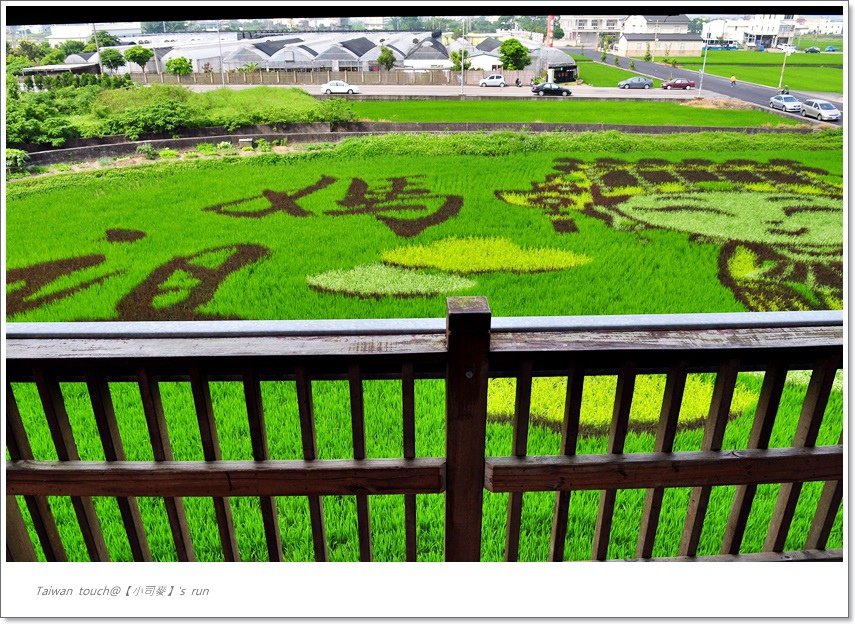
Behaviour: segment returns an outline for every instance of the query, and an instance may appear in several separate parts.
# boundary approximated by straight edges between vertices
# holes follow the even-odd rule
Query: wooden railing
[[[737,485],[719,559],[842,560],[842,550],[824,550],[842,499],[843,456],[842,435],[838,446],[814,446],[836,375],[843,364],[843,329],[841,312],[492,319],[486,298],[449,298],[445,328],[439,318],[390,321],[8,324],[6,346],[7,384],[7,561],[32,561],[36,557],[16,495],[23,496],[46,561],[67,559],[47,496],[70,496],[91,561],[107,561],[109,555],[91,496],[115,496],[135,561],[152,559],[135,496],[163,497],[178,560],[193,561],[194,553],[182,497],[212,497],[225,560],[240,560],[229,498],[259,497],[269,560],[284,560],[274,496],[308,497],[315,560],[328,559],[322,496],[356,495],[360,560],[372,560],[369,495],[405,494],[406,560],[416,561],[416,495],[445,492],[445,558],[449,561],[478,561],[481,556],[483,491],[509,492],[505,559],[518,559],[523,492],[556,491],[549,560],[562,561],[572,491],[601,491],[591,558],[606,559],[618,489],[646,489],[636,557],[650,560],[666,487],[693,487],[678,555],[695,560],[712,486]],[[366,459],[363,380],[398,379],[402,382],[403,458]],[[318,460],[311,382],[332,379],[349,381],[353,458]],[[261,380],[293,380],[296,386],[303,461],[269,458]],[[568,377],[559,456],[527,456],[532,381],[536,376]],[[240,380],[243,385],[254,461],[222,461],[209,388],[210,380]],[[576,455],[585,377],[604,373],[619,377],[606,454]],[[177,380],[190,381],[205,462],[174,461],[158,383]],[[446,379],[446,457],[416,458],[414,382],[430,378]],[[653,453],[623,453],[637,374],[668,374]],[[132,380],[138,385],[155,461],[126,461],[108,382]],[[716,382],[699,452],[672,452],[688,373],[715,372]],[[485,457],[488,380],[492,377],[516,377],[513,456]],[[60,386],[63,381],[85,381],[106,461],[80,461]],[[765,372],[747,449],[721,451],[738,371]],[[11,383],[35,383],[59,461],[34,460]],[[812,370],[792,447],[768,449],[788,370]],[[739,554],[758,484],[782,483],[762,554]],[[825,481],[804,550],[784,553],[785,543],[804,482]]]

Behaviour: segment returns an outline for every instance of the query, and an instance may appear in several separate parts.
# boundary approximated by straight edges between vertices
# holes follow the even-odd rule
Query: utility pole
[[[787,58],[790,54],[790,50],[784,50],[784,59],[782,63],[782,67],[779,80],[778,89],[779,93],[781,90],[785,66]]]
[[[220,21],[218,18],[217,23],[218,40],[219,52],[219,59],[221,78],[221,84],[225,85],[224,67],[223,60],[222,48],[221,35],[221,28]]]
[[[698,97],[702,97],[703,82],[705,70],[705,66],[707,58],[708,48],[708,41],[711,33],[709,31],[704,41],[704,54],[701,71],[700,70],[699,84]]]
[[[461,89],[460,92],[461,96],[464,96],[465,74],[465,62],[464,53],[466,41],[465,37],[466,33],[466,15],[463,18],[463,26],[462,30],[464,43],[464,47],[461,48],[461,80],[460,85]]]
[[[93,37],[95,42],[96,48],[96,52],[98,56],[99,69],[99,73],[103,74],[103,65],[101,61],[100,48],[98,40],[97,31],[95,27],[95,23],[92,23],[93,33]]]

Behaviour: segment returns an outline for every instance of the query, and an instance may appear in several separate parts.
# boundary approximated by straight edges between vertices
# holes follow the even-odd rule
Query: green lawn
[[[361,120],[411,122],[517,122],[588,123],[655,125],[743,127],[756,126],[797,125],[800,120],[781,117],[764,111],[698,108],[676,102],[620,101],[574,101],[572,96],[566,100],[562,98],[543,98],[536,101],[447,101],[425,100],[387,101],[372,100],[352,101],[351,105],[357,117]]]
[[[727,133],[640,136],[611,132],[583,134],[394,135],[353,140],[296,154],[202,159],[20,180],[7,185],[7,305],[9,321],[109,320],[123,318],[258,318],[262,319],[440,317],[447,295],[487,295],[495,316],[734,311],[842,307],[842,278],[828,278],[842,270],[842,133],[836,132],[794,136]],[[371,381],[365,387],[368,457],[402,456],[400,381]],[[320,458],[351,457],[347,382],[313,383]],[[263,383],[271,458],[299,458],[301,449],[293,382]],[[211,386],[224,459],[250,459],[251,451],[241,385],[225,381]],[[188,383],[162,383],[165,415],[177,460],[200,460],[202,452]],[[440,381],[416,382],[417,454],[441,457],[444,449],[444,390]],[[138,392],[133,384],[115,383],[111,387],[126,453],[130,460],[152,459]],[[371,497],[375,555],[378,560],[403,560],[403,496]],[[354,497],[325,497],[327,536],[332,560],[355,560],[358,554]],[[606,443],[602,431],[614,392],[614,378],[587,379],[582,420],[592,434],[581,438],[579,453],[603,453]],[[521,560],[544,560],[548,546],[553,494],[525,494]],[[277,499],[285,558],[296,562],[313,558],[306,499]],[[554,455],[559,447],[553,396],[561,380],[535,388],[529,453]],[[82,459],[103,458],[84,384],[62,384]],[[633,557],[644,492],[633,490],[618,493],[610,557]],[[567,559],[589,559],[598,495],[593,492],[572,495]],[[491,383],[487,451],[491,455],[510,454],[512,430],[502,419],[513,407],[513,387],[502,381]],[[724,448],[745,447],[762,378],[742,374]],[[221,559],[211,499],[186,499],[193,541],[200,561]],[[256,499],[232,499],[240,549],[244,560],[267,559]],[[14,389],[37,459],[56,458],[34,386],[15,384]],[[418,496],[420,559],[441,560],[443,496]],[[689,491],[678,488],[667,492],[655,556],[675,555]],[[175,559],[163,504],[158,498],[139,499],[155,560]],[[691,400],[684,402],[686,427],[677,437],[676,450],[699,449],[702,431],[688,426],[706,411],[712,379],[706,375],[695,378]],[[507,496],[485,494],[484,560],[502,558]],[[791,443],[806,385],[803,375],[790,378],[772,439],[773,447]],[[715,487],[699,553],[717,553],[734,488]],[[749,524],[743,551],[761,549],[778,486],[761,486]],[[114,500],[95,499],[113,559],[131,558]],[[72,561],[87,558],[68,498],[51,498]],[[802,548],[821,486],[808,485],[800,502],[786,548]],[[630,419],[643,426],[657,417],[661,379],[638,379],[640,397]],[[818,442],[835,444],[842,426],[842,392],[837,385]],[[626,452],[652,451],[652,435],[635,431],[628,436]],[[784,211],[775,202],[783,193],[816,210]],[[839,513],[829,547],[842,545],[842,517]]]
[[[621,81],[639,75],[623,67],[619,67],[595,61],[578,65],[579,75],[579,79],[583,80],[586,84],[597,87],[609,87],[616,86]],[[654,79],[654,83],[653,88],[658,88],[662,85],[660,80]]]
[[[815,46],[820,48],[823,52],[827,46],[832,46],[836,48],[837,52],[841,54],[841,63],[842,61],[842,54],[845,50],[845,42],[843,36],[827,35],[806,35],[797,38],[795,42],[799,49],[803,50],[809,47]]]
[[[736,76],[738,80],[747,81],[774,87],[778,86],[784,59],[783,53],[743,51],[710,51],[707,56],[705,72],[714,75],[725,77]],[[797,53],[787,57],[784,72],[783,83],[796,90],[843,93],[842,55],[830,53],[811,54]],[[678,64],[682,67],[696,71],[700,71],[704,57],[677,57]]]

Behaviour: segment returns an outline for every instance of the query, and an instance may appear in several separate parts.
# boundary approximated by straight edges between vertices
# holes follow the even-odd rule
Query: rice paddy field
[[[744,51],[710,51],[707,55],[705,72],[716,76],[727,77],[734,75],[741,81],[746,81],[777,88],[785,54],[771,51],[764,52]],[[843,93],[843,54],[822,52],[817,54],[795,53],[786,57],[783,82],[794,90]],[[679,66],[699,72],[703,62],[703,56],[695,57],[676,57]]]
[[[353,140],[288,154],[180,160],[137,167],[18,180],[7,185],[7,321],[372,318],[442,317],[448,295],[486,295],[496,316],[842,309],[842,133],[830,132],[796,136],[727,134],[633,136],[610,134],[391,136]],[[402,457],[401,384],[395,381],[366,381],[365,390],[367,457]],[[319,458],[352,458],[348,382],[313,382]],[[271,459],[302,457],[294,382],[262,382]],[[252,459],[242,385],[216,382],[211,389],[223,459]],[[558,453],[565,378],[535,380],[528,451],[534,456]],[[162,382],[166,421],[176,460],[203,459],[189,383]],[[416,381],[416,455],[435,458],[445,453],[444,390],[442,381]],[[616,379],[605,376],[585,380],[579,453],[604,453]],[[404,560],[403,496],[370,497],[374,555],[380,561]],[[662,375],[639,376],[625,452],[650,452],[664,386]],[[134,384],[110,384],[128,460],[152,459],[139,393]],[[358,560],[355,497],[324,497],[328,547],[332,561]],[[529,493],[524,500],[520,560],[541,561],[547,557],[554,493]],[[690,375],[675,451],[699,450],[715,375]],[[489,385],[487,454],[510,455],[515,381],[496,379]],[[289,562],[313,559],[306,498],[277,498],[283,549]],[[85,385],[65,382],[62,388],[82,460],[104,459]],[[740,373],[724,442],[725,449],[746,447],[763,373]],[[618,493],[609,557],[634,557],[644,491],[626,490]],[[599,496],[596,491],[572,494],[566,559],[589,559]],[[198,561],[223,560],[211,499],[187,498],[185,504]],[[418,495],[418,559],[442,560],[444,496]],[[258,499],[234,498],[232,502],[242,560],[267,559]],[[37,460],[57,458],[34,386],[12,385]],[[770,445],[783,448],[792,442],[810,372],[791,370]],[[690,490],[676,487],[666,493],[654,556],[675,556]],[[482,559],[492,562],[503,558],[507,495],[485,493]],[[176,559],[162,500],[139,499],[153,557],[160,562]],[[735,488],[717,486],[713,492],[698,554],[715,554],[719,549]],[[779,486],[759,486],[742,552],[761,550]],[[132,559],[114,499],[94,500],[112,559]],[[71,561],[88,559],[68,498],[50,499]],[[822,484],[804,487],[786,548],[802,548]],[[842,429],[842,376],[833,390],[817,444],[836,444]],[[842,546],[842,511],[836,520],[828,548]]]

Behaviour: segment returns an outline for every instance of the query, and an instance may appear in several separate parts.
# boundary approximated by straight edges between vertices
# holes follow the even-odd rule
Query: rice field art
[[[812,147],[808,136],[803,147],[694,150],[642,143],[621,152],[566,146],[559,137],[542,149],[487,156],[432,145],[418,153],[397,153],[370,139],[359,145],[380,147],[347,157],[347,145],[300,154],[180,162],[20,180],[7,185],[7,321],[410,318],[442,316],[448,295],[485,295],[495,316],[619,314],[842,308],[842,149]],[[401,383],[365,381],[367,458],[401,457]],[[347,381],[314,381],[319,459],[352,456]],[[301,458],[295,384],[289,381],[262,382],[271,459]],[[558,454],[566,377],[535,380],[528,452],[533,455]],[[241,383],[214,382],[210,389],[224,459],[252,459]],[[203,458],[189,383],[161,382],[165,416],[177,461]],[[444,387],[440,380],[416,381],[416,456],[442,457],[445,443]],[[603,453],[616,378],[605,376],[586,379],[579,453]],[[133,383],[110,383],[127,459],[141,462],[153,458],[139,393]],[[403,496],[380,496],[370,499],[375,560],[404,560]],[[664,385],[663,376],[639,376],[625,452],[650,452]],[[359,558],[355,497],[328,496],[324,506],[331,561],[354,561]],[[699,450],[715,376],[690,375],[675,444],[676,451]],[[547,555],[554,497],[546,493],[526,493],[519,560],[544,561]],[[501,456],[511,453],[515,380],[494,379],[489,388],[487,454]],[[305,498],[277,497],[276,503],[286,561],[314,559]],[[746,448],[763,376],[740,372],[722,448]],[[62,383],[69,416],[84,461],[104,459],[85,384]],[[644,493],[619,491],[609,557],[634,557]],[[11,384],[37,460],[56,457],[38,394],[31,384]],[[565,551],[567,560],[589,559],[597,507],[596,493],[575,493]],[[266,561],[264,530],[257,500],[234,499],[234,520],[242,561]],[[223,561],[211,500],[187,497],[186,504],[197,560]],[[418,551],[421,562],[442,560],[443,496],[418,495]],[[790,371],[770,447],[790,446],[808,384],[802,371]],[[688,500],[688,488],[667,491],[654,557],[675,556]],[[502,560],[508,495],[485,493],[482,560]],[[154,561],[176,559],[162,500],[139,499]],[[698,555],[717,553],[735,488],[715,487]],[[761,550],[779,486],[760,486],[745,536],[744,553]],[[113,561],[132,560],[114,499],[96,497],[95,504]],[[71,561],[89,560],[69,499],[55,499],[55,514]],[[822,485],[808,483],[800,500],[787,548],[802,548]],[[836,444],[842,429],[842,377],[834,387],[817,444]],[[842,510],[837,516],[828,548],[842,544]]]

